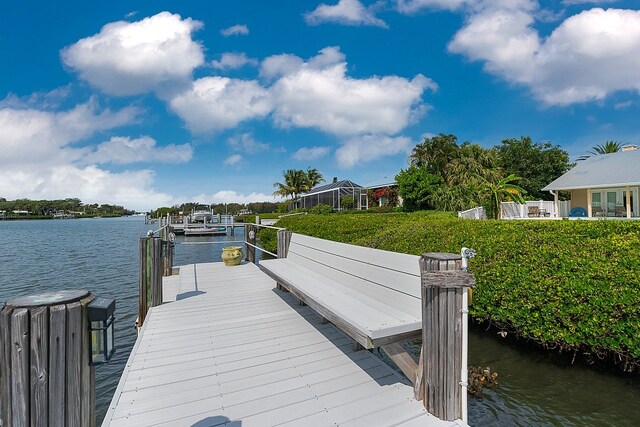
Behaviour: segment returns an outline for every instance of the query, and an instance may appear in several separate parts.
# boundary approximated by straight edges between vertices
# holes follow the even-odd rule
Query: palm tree
[[[325,181],[325,180],[322,175],[317,169],[308,167],[306,172],[307,178],[307,187],[306,191],[310,190],[319,184]]]
[[[580,161],[585,160],[592,155],[600,155],[614,153],[619,152],[623,146],[623,142],[608,140],[604,144],[600,144],[593,147],[589,154],[581,156],[576,160]]]
[[[500,219],[501,213],[501,202],[507,200],[522,204],[526,202],[523,197],[525,190],[518,186],[512,183],[521,179],[522,178],[511,174],[510,175],[496,182],[490,181],[479,175],[477,177],[482,186],[480,191],[482,196],[487,200],[489,213],[495,219]]]
[[[290,170],[283,171],[284,183],[277,182],[272,185],[277,189],[273,194],[275,196],[280,196],[286,198],[290,196],[294,199],[302,192],[306,191],[308,185],[307,182],[307,173],[301,170],[288,169]]]

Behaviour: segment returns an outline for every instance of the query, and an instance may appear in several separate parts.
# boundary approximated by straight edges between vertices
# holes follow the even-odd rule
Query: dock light
[[[91,338],[89,342],[89,353],[90,359],[89,364],[93,366],[107,363],[112,357],[115,352],[114,339],[114,330],[113,326],[115,307],[115,300],[107,298],[97,297],[87,306],[89,325],[89,329]]]

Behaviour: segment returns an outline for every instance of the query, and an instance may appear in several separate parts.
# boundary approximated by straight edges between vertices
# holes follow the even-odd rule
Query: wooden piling
[[[256,257],[256,252],[255,247],[257,239],[257,226],[252,224],[245,224],[245,241],[249,243],[246,247],[246,261],[253,263],[255,263]]]
[[[0,313],[0,426],[95,426],[95,384],[94,367],[89,366],[89,333],[86,307],[94,298],[88,291],[60,291],[52,293],[14,299],[6,304]]]
[[[140,252],[139,291],[138,318],[137,326],[141,327],[144,323],[148,309],[161,304],[163,299],[162,288],[162,245],[161,238],[157,237],[144,237],[140,239],[139,248]]]
[[[161,249],[162,266],[161,268],[162,272],[162,276],[171,276],[173,269],[173,259],[175,244],[175,234],[173,234],[173,229],[171,226],[167,226],[160,229]]]
[[[451,421],[463,418],[462,393],[467,391],[462,386],[462,367],[462,329],[463,293],[475,284],[473,274],[461,271],[461,255],[445,253],[425,253],[420,260],[420,266],[422,286],[422,312],[423,324],[422,333],[423,347],[421,353],[423,374],[422,381],[425,408],[432,414],[441,419]]]
[[[288,253],[292,232],[287,230],[281,229],[283,230],[278,230],[277,235],[277,254],[278,258],[286,258]]]

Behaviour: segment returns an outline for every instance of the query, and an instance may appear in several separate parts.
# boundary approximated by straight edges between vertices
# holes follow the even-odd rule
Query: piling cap
[[[445,253],[428,252],[422,254],[422,257],[425,258],[433,259],[441,261],[452,261],[461,260],[462,258],[461,254]]]
[[[85,290],[62,290],[34,295],[19,297],[7,302],[7,306],[18,307],[26,307],[49,306],[69,303],[77,301],[89,295],[89,291]]]

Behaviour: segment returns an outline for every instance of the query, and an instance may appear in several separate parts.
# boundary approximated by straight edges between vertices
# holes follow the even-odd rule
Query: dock
[[[149,310],[102,425],[115,426],[185,425],[198,427],[224,425],[240,427],[285,425],[308,426],[398,425],[411,426],[464,426],[460,421],[443,421],[428,413],[421,402],[414,399],[414,388],[408,380],[381,360],[372,352],[354,349],[353,340],[331,323],[322,322],[321,317],[308,306],[300,305],[296,296],[278,289],[276,282],[251,263],[226,268],[222,262],[180,266],[178,275],[163,277],[163,303]]]

